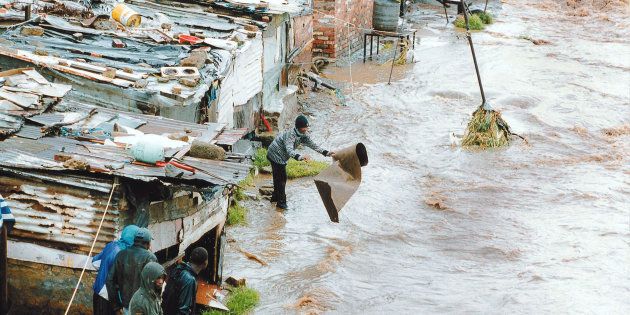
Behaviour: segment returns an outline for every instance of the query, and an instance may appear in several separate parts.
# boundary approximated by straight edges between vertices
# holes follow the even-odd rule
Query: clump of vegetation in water
[[[480,12],[473,15],[475,15],[479,16],[479,17],[484,24],[491,24],[494,22],[493,17],[489,12]]]
[[[228,225],[246,225],[246,218],[248,210],[237,201],[233,199],[232,204],[228,209],[226,224]]]
[[[292,179],[317,175],[328,166],[328,163],[319,161],[303,161],[289,160],[287,167],[287,178]]]
[[[469,17],[469,26],[470,30],[483,30],[485,26],[483,22],[479,16],[475,14],[474,14]],[[458,16],[456,20],[454,21],[454,25],[459,28],[466,28],[465,18],[462,16]]]
[[[509,144],[509,138],[511,133],[507,124],[501,117],[499,112],[492,110],[486,110],[482,107],[479,107],[473,114],[472,120],[468,123],[466,131],[462,140],[462,146],[474,147],[478,147],[482,149],[499,147],[504,146]]]
[[[226,305],[230,311],[213,310],[204,312],[203,315],[223,315],[227,314],[234,315],[239,315],[246,314],[249,312],[259,303],[260,299],[259,293],[255,290],[251,288],[245,287],[239,287],[237,288],[230,288],[230,293],[227,298]]]
[[[254,166],[260,169],[264,167],[269,166],[271,165],[266,156],[267,156],[267,149],[263,148],[259,148],[254,156],[253,161]]]

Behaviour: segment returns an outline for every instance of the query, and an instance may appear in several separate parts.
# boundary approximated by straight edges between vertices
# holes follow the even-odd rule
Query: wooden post
[[[4,315],[8,313],[8,307],[9,309],[8,300],[8,284],[7,275],[8,277],[7,268],[7,228],[4,224],[0,230],[0,315]]]

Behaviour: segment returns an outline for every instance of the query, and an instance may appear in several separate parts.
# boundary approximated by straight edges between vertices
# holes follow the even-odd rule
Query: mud
[[[496,22],[473,36],[488,99],[515,132],[527,137],[529,145],[519,140],[502,149],[473,152],[450,146],[450,135],[462,133],[480,99],[469,49],[462,33],[446,23],[439,7],[425,5],[407,16],[421,29],[422,43],[414,48],[416,63],[394,69],[400,73],[389,86],[386,82],[388,68],[377,72],[379,65],[354,65],[352,80],[347,69],[330,69],[329,76],[342,81],[348,106],[337,106],[312,94],[303,99],[304,111],[309,114],[314,139],[328,148],[341,148],[360,140],[370,151],[370,165],[364,168],[362,185],[342,211],[339,224],[330,223],[311,178],[292,181],[287,186],[289,210],[280,212],[265,202],[253,202],[247,227],[229,228],[228,235],[269,263],[262,267],[232,249],[226,253],[224,274],[247,278],[248,284],[261,292],[261,302],[256,314],[302,313],[367,314],[482,313],[577,313],[622,314],[630,312],[627,294],[630,289],[628,227],[630,136],[627,127],[630,123],[630,58],[629,12],[611,4],[582,18],[564,1],[503,1],[490,3]],[[521,37],[550,40],[550,45],[534,45]],[[360,67],[373,67],[362,73]]]

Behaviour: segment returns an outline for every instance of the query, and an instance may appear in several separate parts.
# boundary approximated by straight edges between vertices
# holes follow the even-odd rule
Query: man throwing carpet
[[[294,128],[282,132],[278,134],[268,149],[267,158],[271,163],[273,179],[274,189],[271,200],[273,202],[277,202],[277,207],[283,209],[287,209],[286,196],[285,192],[287,177],[286,166],[289,159],[292,158],[299,161],[306,161],[310,160],[310,155],[301,155],[296,152],[298,145],[302,144],[325,156],[330,156],[334,158],[335,152],[324,150],[314,143],[308,135],[309,125],[307,118],[303,115],[299,115],[296,119]]]

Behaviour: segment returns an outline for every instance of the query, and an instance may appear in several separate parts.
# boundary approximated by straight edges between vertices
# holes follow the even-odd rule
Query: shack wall
[[[373,1],[367,0],[314,0],[314,9],[323,13],[316,13],[314,21],[313,32],[314,39],[313,54],[333,58],[337,58],[348,55],[349,49],[351,53],[360,48],[365,30],[372,28]],[[349,30],[346,22],[352,23]]]

